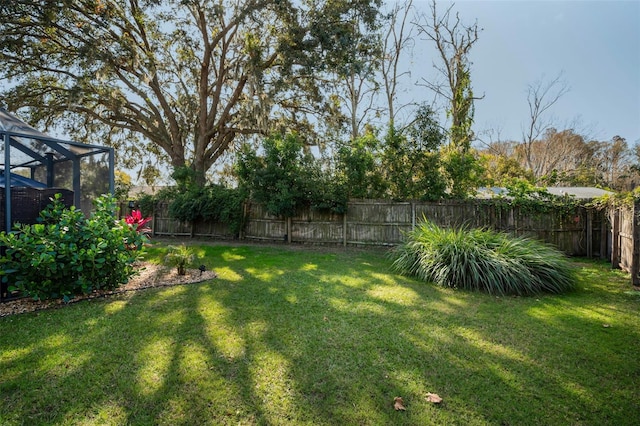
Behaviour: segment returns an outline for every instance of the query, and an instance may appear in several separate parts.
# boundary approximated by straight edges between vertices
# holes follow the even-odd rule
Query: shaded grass
[[[640,333],[640,299],[631,290],[628,277],[599,263],[579,262],[580,290],[567,295],[532,298],[497,297],[432,286],[389,272],[390,263],[381,252],[298,250],[258,247],[197,246],[197,251],[220,278],[200,284],[147,290],[116,299],[82,302],[60,309],[0,318],[0,424],[413,424],[518,424],[606,424],[627,425],[638,424],[640,368],[637,358]],[[439,407],[425,401],[426,392],[436,392],[446,401]],[[394,412],[392,405],[394,396],[403,396],[408,411]],[[151,249],[153,256],[162,256],[163,246]]]

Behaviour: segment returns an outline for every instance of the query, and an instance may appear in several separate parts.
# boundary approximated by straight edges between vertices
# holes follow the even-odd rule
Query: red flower
[[[142,212],[138,210],[132,210],[131,214],[125,217],[125,222],[131,226],[135,226],[135,229],[141,232],[147,232],[151,230],[147,228],[143,228],[146,224],[152,220],[152,217],[142,218]]]

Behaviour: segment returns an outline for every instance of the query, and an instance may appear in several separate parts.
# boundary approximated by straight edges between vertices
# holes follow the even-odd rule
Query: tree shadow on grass
[[[243,247],[205,249],[205,255],[219,270],[220,278],[212,282],[138,293],[127,299],[82,303],[62,310],[31,314],[17,322],[2,320],[0,371],[1,419],[6,424],[94,423],[99,424],[531,424],[590,423],[609,414],[605,421],[632,424],[628,414],[639,408],[628,393],[639,383],[637,366],[626,372],[632,375],[614,391],[615,375],[624,374],[628,353],[615,357],[621,337],[609,340],[597,319],[580,322],[582,315],[571,297],[544,297],[539,299],[497,298],[438,288],[387,273],[388,261],[381,255],[362,252],[326,253]],[[616,325],[605,332],[627,333],[638,341],[631,322]],[[617,391],[615,402],[595,401],[594,392]],[[426,392],[436,392],[446,400],[441,407],[426,402]],[[394,396],[402,396],[407,403],[407,412],[395,412],[392,406]],[[588,348],[613,347],[601,362]],[[562,312],[547,319],[550,304],[562,305]],[[19,347],[6,335],[19,334]]]

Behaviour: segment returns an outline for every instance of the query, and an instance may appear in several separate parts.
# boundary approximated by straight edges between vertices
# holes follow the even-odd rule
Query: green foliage
[[[407,241],[393,251],[394,267],[398,271],[441,286],[484,292],[497,295],[513,294],[518,295],[532,295],[544,292],[555,293],[562,293],[573,289],[576,283],[573,270],[564,255],[556,249],[539,241],[525,238],[515,238],[488,230],[472,229],[443,229],[426,220],[407,235]]]
[[[253,149],[246,145],[242,149],[235,165],[235,172],[239,182],[240,191],[254,201],[264,204],[269,213],[277,216],[290,217],[294,215],[298,207],[305,205],[320,208],[330,208],[336,211],[343,211],[346,204],[346,198],[337,185],[329,184],[329,178],[324,173],[317,161],[311,154],[305,151],[303,142],[295,135],[289,134],[285,136],[278,135],[267,138],[263,143],[263,155],[259,156]]]
[[[337,177],[341,185],[344,189],[348,198],[356,198],[361,199],[374,198],[382,198],[386,190],[386,186],[383,175],[379,157],[380,143],[376,136],[373,132],[369,131],[366,135],[356,139],[347,144],[343,144],[338,150],[337,155]]]
[[[546,201],[550,199],[553,195],[549,193],[545,187],[536,186],[526,179],[516,178],[512,178],[503,182],[505,187],[507,190],[507,195],[513,198],[515,202],[520,202],[526,200],[537,199]]]
[[[260,157],[257,153],[245,146],[236,165],[241,187],[250,195],[251,199],[264,204],[268,212],[273,215],[289,217],[294,215],[297,207],[306,201],[305,192],[305,166],[311,158],[303,153],[303,143],[294,135],[289,134],[285,136],[275,136],[265,139],[263,143],[264,156]]]
[[[442,172],[443,164],[441,160],[440,148],[445,140],[445,135],[435,117],[435,112],[428,106],[424,105],[419,107],[411,124],[401,131],[390,126],[382,143],[373,131],[369,131],[363,136],[340,147],[336,158],[338,179],[350,198],[378,198],[436,200],[445,198],[447,182]]]
[[[156,206],[159,201],[158,197],[150,194],[142,194],[138,196],[136,201],[138,206],[140,210],[144,216],[153,216]]]
[[[115,172],[115,185],[114,196],[118,201],[123,202],[127,200],[131,189],[133,185],[132,184],[131,178],[127,173],[117,170]]]
[[[474,100],[473,91],[471,86],[470,67],[465,51],[465,57],[455,62],[456,66],[455,70],[456,80],[455,87],[452,88],[453,94],[451,101],[451,106],[447,113],[451,116],[452,122],[450,130],[450,138],[452,146],[462,149],[462,152],[469,151],[473,134],[471,127],[473,123],[474,113]]]
[[[529,182],[533,183],[535,179],[533,172],[527,169],[515,158],[504,155],[497,155],[487,152],[479,154],[479,160],[483,169],[482,180],[482,185],[487,186],[503,186],[511,179],[516,178],[523,179]]]
[[[609,207],[621,207],[632,208],[634,204],[640,201],[640,186],[631,191],[617,192],[603,195],[592,200],[588,205],[599,210],[602,210]]]
[[[211,184],[203,187],[195,186],[190,187],[185,191],[175,193],[173,198],[169,205],[169,215],[174,218],[184,221],[191,221],[201,220],[225,223],[229,225],[231,231],[235,233],[239,232],[242,226],[243,220],[242,208],[244,199],[241,192],[237,189],[227,188],[220,185]]]
[[[448,146],[442,150],[442,160],[444,172],[448,183],[450,197],[456,199],[463,199],[474,193],[482,180],[483,170],[482,165],[478,160],[472,151],[465,151],[456,147]]]
[[[471,49],[478,39],[478,28],[477,23],[470,26],[461,25],[457,13],[454,21],[450,22],[450,8],[442,16],[438,16],[435,1],[431,5],[432,14],[430,22],[420,29],[430,40],[434,41],[443,62],[437,69],[442,73],[448,84],[446,91],[438,85],[427,83],[436,93],[448,101],[447,117],[452,121],[448,133],[449,143],[442,153],[442,163],[447,182],[449,193],[452,198],[465,198],[478,188],[482,172],[481,166],[471,148],[471,143],[475,137],[472,128],[474,117],[474,96],[472,87],[470,70],[471,64],[469,57]]]
[[[549,193],[547,189],[543,187],[536,186],[526,179],[514,178],[503,182],[508,193],[503,197],[510,208],[517,207],[522,211],[531,214],[547,213],[553,211],[561,217],[566,217],[575,215],[577,209],[581,206],[581,202],[574,197],[568,195],[562,196]]]
[[[173,169],[171,176],[176,182],[176,187],[173,189],[179,193],[190,189],[197,185],[204,180],[204,174],[193,169],[193,168],[186,166],[180,166]]]
[[[40,215],[41,223],[33,225],[18,225],[13,233],[0,232],[0,244],[6,247],[6,256],[1,258],[3,281],[8,283],[10,291],[17,290],[36,299],[58,298],[62,297],[66,299],[76,294],[102,289],[113,289],[126,282],[134,273],[133,263],[141,254],[146,237],[127,225],[124,220],[115,220],[116,202],[112,196],[102,196],[95,201],[95,210],[88,219],[74,207],[65,208],[57,194],[55,199]]]
[[[152,215],[158,203],[163,202],[168,203],[169,216],[178,220],[191,222],[201,220],[225,223],[233,233],[237,234],[243,226],[243,205],[246,195],[239,189],[229,188],[222,185],[213,184],[205,185],[200,184],[200,174],[189,167],[180,167],[173,171],[172,176],[176,182],[176,186],[164,188],[154,195],[143,194],[137,200],[138,205],[144,216]]]
[[[307,183],[308,187],[308,200],[312,209],[330,211],[341,214],[346,212],[348,200],[347,187],[340,182],[335,171],[323,169],[316,161],[310,170],[310,178]]]
[[[195,259],[195,255],[192,249],[188,247],[184,243],[177,246],[173,245],[168,247],[168,252],[163,261],[168,265],[172,267],[176,267],[178,275],[185,275],[187,267],[191,265]]]
[[[170,204],[175,198],[191,189],[191,188],[201,186],[195,183],[188,183],[179,179],[179,174],[178,176],[174,170],[172,176],[176,182],[176,186],[168,186],[162,188],[154,194],[142,194],[136,199],[139,208],[145,216],[152,216],[159,203],[166,203]]]
[[[414,199],[426,201],[431,201],[444,198],[446,191],[446,182],[440,170],[441,164],[439,149],[444,142],[445,136],[434,116],[434,111],[428,106],[420,107],[412,124],[402,133],[392,127],[387,131],[382,158],[382,168],[384,175],[385,183],[389,185],[389,195],[395,199]]]
[[[158,1],[131,2],[120,0],[44,2],[14,0],[1,3],[0,18],[5,30],[0,33],[0,60],[4,65],[0,71],[0,78],[13,79],[13,84],[4,86],[1,97],[13,111],[27,106],[32,114],[31,122],[65,122],[75,140],[101,142],[116,146],[123,160],[136,163],[145,172],[156,170],[155,164],[143,163],[138,160],[166,161],[175,167],[190,165],[201,174],[207,171],[233,143],[238,134],[261,134],[266,127],[279,121],[291,127],[332,119],[327,97],[319,95],[329,75],[355,69],[368,62],[372,54],[367,48],[375,40],[372,34],[379,14],[380,0],[313,2],[286,2],[275,0],[230,2]]]

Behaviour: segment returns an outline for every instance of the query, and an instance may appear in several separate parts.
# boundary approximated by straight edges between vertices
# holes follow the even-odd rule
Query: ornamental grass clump
[[[532,295],[545,292],[560,293],[573,289],[576,283],[574,271],[564,254],[543,242],[522,237],[514,237],[488,230],[459,228],[455,229],[443,229],[428,221],[424,221],[408,234],[405,242],[392,251],[394,269],[401,273],[415,276],[423,280],[443,286],[483,292],[496,295]]]

